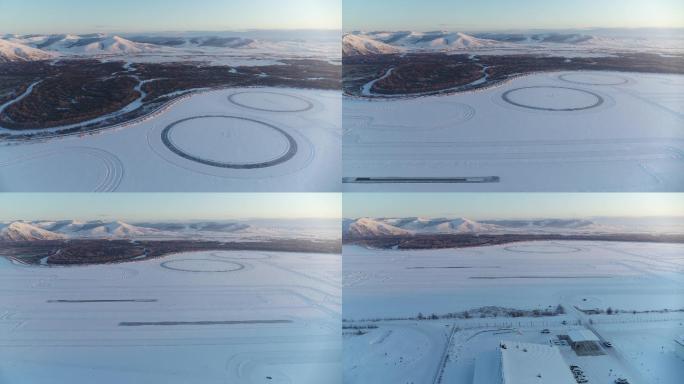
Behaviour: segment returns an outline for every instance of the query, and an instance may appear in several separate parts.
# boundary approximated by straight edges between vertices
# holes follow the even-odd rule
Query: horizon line
[[[62,218],[58,219],[54,218],[28,219],[12,219],[6,218],[0,219],[0,223],[6,222],[21,221],[31,222],[40,221],[75,221],[79,220],[88,221],[130,221],[131,223],[145,221],[172,222],[183,222],[196,221],[200,222],[205,221],[220,221],[231,220],[235,221],[246,220],[339,220],[342,218],[336,217],[328,217],[317,216],[313,217],[247,217],[223,218],[209,219],[211,218],[183,219],[133,219],[117,218],[113,217],[108,219],[104,218],[79,219],[73,218]]]
[[[507,31],[511,32],[540,30],[549,31],[575,30],[579,31],[584,30],[641,30],[648,29],[671,30],[684,30],[684,25],[680,26],[644,26],[630,27],[626,26],[610,27],[593,26],[587,27],[531,27],[521,28],[517,27],[513,28],[492,28],[466,27],[459,29],[450,28],[438,29],[406,29],[402,28],[398,29],[378,28],[343,28],[342,30],[346,33],[358,31],[378,32],[382,31],[389,32],[400,32],[407,31],[428,33],[427,32],[445,31],[449,32],[472,31],[481,31],[502,32]]]
[[[85,34],[96,34],[100,33],[104,34],[121,33],[127,34],[138,33],[193,33],[216,32],[227,32],[240,33],[264,31],[331,31],[343,31],[343,28],[250,28],[244,29],[213,29],[179,30],[170,29],[156,30],[133,30],[129,31],[119,30],[100,30],[76,32],[56,32],[34,33],[24,33],[2,32],[3,35],[26,35],[45,34],[49,35],[68,34],[80,35]]]
[[[611,218],[618,219],[622,218],[627,219],[649,219],[672,218],[684,218],[684,215],[655,215],[637,216],[617,215],[613,216],[605,215],[597,215],[595,216],[577,216],[573,217],[569,216],[540,216],[536,217],[532,216],[528,217],[507,217],[487,218],[483,217],[474,219],[475,220],[558,220],[581,219],[596,219]],[[343,220],[353,220],[362,218],[385,219],[411,218],[428,219],[469,219],[470,217],[456,215],[454,216],[449,215],[439,216],[422,216],[416,215],[400,216],[371,216],[343,217]]]

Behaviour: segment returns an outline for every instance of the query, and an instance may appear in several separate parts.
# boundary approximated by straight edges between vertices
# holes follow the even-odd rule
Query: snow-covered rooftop
[[[533,383],[538,384],[576,384],[568,365],[563,359],[557,347],[541,344],[524,343],[512,341],[501,341],[506,348],[500,348],[502,364],[503,384],[515,384],[520,383],[529,384]]]
[[[591,331],[587,329],[580,329],[578,330],[572,330],[568,332],[568,336],[572,342],[596,341],[596,342],[600,341],[598,337]]]

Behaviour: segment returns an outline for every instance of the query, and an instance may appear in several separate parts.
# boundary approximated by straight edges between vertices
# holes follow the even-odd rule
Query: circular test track
[[[223,259],[234,260],[265,260],[273,258],[271,255],[258,253],[246,255],[247,254],[239,254],[234,256],[234,254],[238,252],[228,251],[226,252],[214,252],[210,254],[211,256]]]
[[[245,265],[237,262],[211,259],[179,259],[175,260],[171,260],[160,263],[161,268],[178,271],[197,273],[228,272],[233,272],[245,269]],[[200,262],[193,268],[193,262]],[[190,266],[184,266],[184,264],[190,264]],[[200,264],[204,265],[204,267],[198,265]]]
[[[161,135],[162,143],[175,154],[181,157],[194,162],[214,167],[236,169],[251,169],[271,167],[285,162],[291,159],[296,155],[298,148],[297,143],[292,136],[282,129],[268,123],[253,119],[244,117],[227,115],[203,115],[180,119],[166,126],[162,131]],[[270,160],[261,162],[241,163],[225,162],[203,158],[184,151],[174,144],[170,136],[174,128],[180,124],[187,121],[204,118],[221,118],[247,121],[253,123],[258,124],[273,130],[284,137],[287,141],[288,145],[287,151],[278,157]]]
[[[594,92],[576,88],[556,86],[528,86],[524,87],[519,87],[508,90],[501,95],[501,99],[507,103],[518,107],[535,110],[557,112],[567,112],[587,110],[598,107],[604,103],[604,98],[600,95]],[[592,104],[562,108],[555,108],[523,103],[511,99],[511,96],[517,92],[531,90],[533,89],[554,89],[559,90],[572,91],[592,96],[596,101]]]
[[[245,91],[241,92],[237,92],[232,94],[227,97],[228,101],[236,106],[253,110],[265,112],[287,113],[304,112],[313,109],[314,105],[312,102],[301,97],[282,93],[263,91]],[[273,109],[262,106],[255,105],[244,101],[239,101],[240,97],[246,95],[254,95],[259,94],[276,95],[276,96],[292,100],[296,100],[297,102],[304,103],[302,107]]]
[[[631,81],[626,78],[620,76],[614,75],[586,73],[580,73],[567,73],[561,74],[556,77],[561,80],[570,83],[582,85],[607,86],[614,86],[627,84]],[[573,80],[572,77],[580,77],[582,76],[592,77],[595,78],[612,79],[612,81],[603,82],[591,81]]]
[[[536,245],[530,244],[528,245],[515,245],[506,247],[503,249],[510,252],[523,253],[548,254],[575,253],[583,250],[580,248],[562,245],[553,244],[541,245]]]

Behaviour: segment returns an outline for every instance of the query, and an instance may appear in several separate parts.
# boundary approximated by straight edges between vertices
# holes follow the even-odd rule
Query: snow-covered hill
[[[110,221],[94,220],[87,221],[71,220],[51,220],[0,222],[0,241],[67,239],[172,239],[215,240],[220,241],[239,240],[308,239],[340,239],[339,220],[284,220],[211,221],[167,222],[151,222],[131,223],[115,220]]]
[[[30,223],[20,221],[16,221],[5,225],[0,225],[0,240],[11,241],[27,241],[50,240],[57,240],[65,237],[63,235],[43,229]]]
[[[149,34],[127,34],[115,35],[99,33],[89,34],[38,34],[24,35],[8,34],[0,37],[5,45],[13,44],[30,53],[23,56],[34,58],[42,51],[47,55],[63,58],[96,57],[115,57],[138,62],[159,62],[196,60],[206,62],[221,62],[220,57],[254,58],[258,56],[264,59],[271,58],[298,57],[335,59],[339,58],[339,34],[333,37],[329,33],[316,31],[296,33],[289,31],[248,31],[232,32],[228,31],[206,33],[188,32]]]
[[[105,36],[100,38],[96,38],[91,41],[88,40],[82,41],[70,47],[66,52],[77,54],[131,54],[140,53],[146,51],[153,51],[158,50],[153,45],[133,42],[118,36]]]
[[[115,222],[103,223],[94,227],[79,231],[79,235],[83,235],[87,237],[101,237],[124,238],[132,238],[155,235],[159,235],[161,232],[155,229],[139,227],[119,221],[113,221]]]
[[[546,43],[569,44],[573,44],[588,43],[597,38],[592,35],[581,33],[571,33],[549,32],[547,33],[535,33],[531,34],[517,33],[484,33],[476,34],[477,37],[490,40],[490,41],[514,43]]]
[[[371,35],[385,42],[391,41],[391,44],[415,49],[436,50],[453,50],[474,49],[493,46],[500,45],[497,41],[479,38],[460,32],[451,32],[440,31],[436,32],[411,32],[407,34],[404,32],[387,36],[384,33]]]
[[[51,59],[54,55],[54,54],[23,44],[3,39],[0,39],[0,63],[4,62],[21,61],[31,61]]]
[[[513,220],[489,220],[477,221],[465,218],[430,218],[409,217],[405,218],[371,218],[345,219],[343,227],[344,235],[352,237],[369,237],[380,236],[426,234],[500,234],[509,233],[532,234],[551,233],[556,234],[575,233],[603,233],[620,232],[624,229],[596,223],[590,220],[572,219]]]
[[[195,231],[218,232],[238,232],[250,228],[249,224],[237,222],[215,222],[211,221],[209,222],[174,223],[154,222],[150,223],[139,223],[138,226],[149,228],[153,228],[158,230],[175,232],[182,231],[190,232]]]
[[[360,218],[344,226],[346,230],[346,235],[357,237],[389,236],[395,236],[410,235],[414,233],[409,230],[403,229],[383,221],[382,219]]]
[[[437,233],[480,233],[495,230],[497,226],[477,222],[466,218],[408,218],[406,219],[398,219],[397,223],[402,228],[418,232]],[[388,219],[395,222],[397,219]]]
[[[100,34],[78,35],[65,34],[63,35],[41,35],[19,36],[14,37],[10,40],[39,49],[52,52],[61,55],[109,55],[132,54],[144,52],[152,52],[159,51],[159,47],[149,44],[131,41],[120,36]]]
[[[422,32],[401,31],[397,32],[354,32],[345,35],[343,39],[343,55],[362,55],[392,53],[404,51],[448,51],[471,50],[501,46],[501,42],[477,37],[460,32]]]
[[[101,238],[124,239],[154,236],[165,236],[164,232],[154,228],[150,228],[133,225],[120,221],[89,221],[66,220],[62,221],[38,221],[30,223],[39,228],[70,238]]]
[[[401,52],[400,48],[375,40],[366,36],[350,34],[344,34],[342,42],[342,51],[345,56],[378,54],[391,54]]]
[[[476,221],[464,218],[426,218],[410,217],[408,218],[362,218],[348,221],[345,234],[350,236],[363,237],[375,236],[423,234],[432,233],[438,234],[457,233],[482,233],[494,231],[499,229],[497,225],[476,222]]]

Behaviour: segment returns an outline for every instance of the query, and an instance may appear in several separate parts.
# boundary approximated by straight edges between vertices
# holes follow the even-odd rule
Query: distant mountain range
[[[479,38],[460,32],[422,32],[401,31],[397,32],[372,32],[364,33],[358,32],[347,34],[343,37],[343,52],[353,52],[346,47],[357,46],[359,42],[364,42],[367,46],[373,44],[377,47],[384,53],[391,53],[392,50],[396,52],[403,51],[420,50],[429,51],[475,49],[485,47],[493,47],[499,44],[497,41]]]
[[[612,36],[604,31],[600,34],[579,31],[514,33],[478,33],[468,34],[460,32],[442,31],[423,32],[407,31],[377,31],[367,32],[355,31],[343,35],[343,55],[347,56],[396,53],[405,52],[462,52],[487,50],[491,52],[498,50],[505,52],[520,50],[534,50],[538,51],[551,50],[617,50],[628,51],[641,50],[669,52],[675,50],[680,52],[684,51],[684,35],[679,30],[672,36],[651,35],[637,36],[625,34]]]
[[[0,35],[0,62],[41,60],[60,58],[119,56],[155,57],[154,61],[186,58],[204,54],[255,54],[276,57],[339,57],[340,51],[339,32],[331,31],[247,31],[243,32],[174,32],[143,34],[40,34],[24,35],[10,34]],[[376,31],[368,32],[356,31],[342,34],[342,55],[351,56],[413,52],[471,52],[486,51],[492,54],[532,50],[537,52],[570,51],[638,51],[671,53],[684,51],[684,34],[681,30],[665,31],[658,30],[630,31],[606,30],[528,32],[492,32],[468,33],[448,31],[417,32],[413,31]]]
[[[330,54],[330,47],[337,43],[337,55],[339,55],[339,36],[332,42],[326,33],[320,32],[321,38],[314,32],[307,34],[282,33],[264,31],[257,33],[235,32],[233,37],[227,32],[208,33],[204,35],[195,33],[161,34],[114,35],[98,33],[94,34],[48,34],[20,35],[12,34],[0,35],[0,62],[44,60],[54,58],[142,55],[167,55],[179,57],[201,53],[221,53],[243,51],[263,55],[306,56],[320,54]]]
[[[599,224],[589,220],[575,219],[512,220],[489,220],[477,221],[465,218],[421,218],[417,217],[397,218],[366,218],[345,219],[343,223],[343,235],[347,237],[409,236],[419,234],[556,234],[577,234],[612,233],[621,232],[623,228],[609,225]]]
[[[278,220],[257,219],[241,221],[199,221],[177,222],[143,222],[129,223],[117,220],[108,221],[96,220],[85,221],[73,220],[52,220],[0,222],[0,241],[29,241],[75,239],[203,239],[224,241],[239,240],[292,239],[340,239],[339,221],[326,219],[316,220],[288,219]]]
[[[141,222],[131,223],[115,220],[109,221],[49,220],[0,222],[0,241],[29,241],[75,239],[202,239],[231,240],[291,238],[324,239],[340,239],[339,221],[335,219],[256,220],[240,221]],[[427,218],[417,217],[383,218],[362,217],[353,219],[343,219],[341,231],[343,237],[362,238],[432,234],[553,234],[557,235],[655,233],[684,234],[681,218],[649,218],[543,219],[474,220],[460,217]]]
[[[128,39],[115,35],[98,34],[80,35],[62,34],[60,35],[5,35],[0,40],[0,61],[41,60],[59,57],[80,56],[125,55],[147,53],[161,53],[172,48],[178,49],[187,48],[227,48],[240,49],[256,48],[258,43],[254,40],[236,37],[218,37],[214,36],[196,37],[171,37],[137,36]]]
[[[74,238],[95,238],[126,239],[153,236],[169,236],[170,234],[155,228],[137,226],[119,221],[89,221],[65,220],[63,221],[35,221],[31,222],[21,221],[15,221],[0,226],[0,240],[18,241],[51,240]]]

